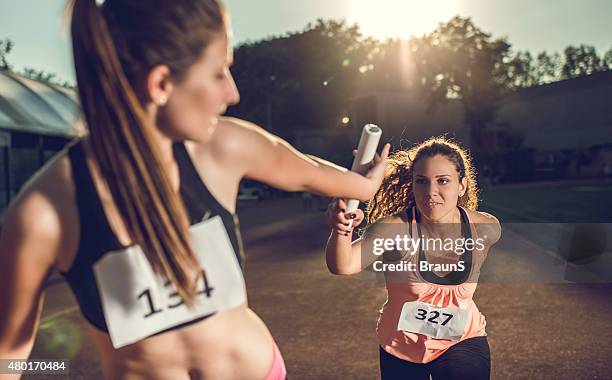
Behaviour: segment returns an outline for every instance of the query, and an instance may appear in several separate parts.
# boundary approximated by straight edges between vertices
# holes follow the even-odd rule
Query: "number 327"
[[[425,320],[427,317],[427,321],[436,324],[438,324],[437,318],[440,316],[440,312],[434,310],[430,312],[431,315],[428,319],[427,316],[428,312],[426,310],[422,309],[418,308],[420,309],[417,309],[417,315],[414,317],[419,320]],[[453,315],[451,314],[445,313],[441,313],[442,315],[448,317],[440,324],[443,326],[447,324],[453,317]]]

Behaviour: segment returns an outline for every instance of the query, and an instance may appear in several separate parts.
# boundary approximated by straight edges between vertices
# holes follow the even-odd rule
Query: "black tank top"
[[[121,244],[112,230],[108,221],[85,159],[81,141],[68,148],[68,155],[71,163],[80,221],[80,232],[78,249],[73,264],[67,273],[61,272],[72,290],[84,316],[92,325],[103,331],[108,331],[92,266],[107,253],[125,248]],[[220,216],[226,229],[239,263],[243,267],[244,259],[242,242],[239,230],[239,222],[237,216],[226,210],[210,193],[197,172],[183,143],[174,143],[173,153],[178,165],[180,180],[180,196],[186,207],[191,225],[214,216]],[[204,318],[200,318],[188,323],[194,323]]]
[[[471,273],[472,261],[472,250],[470,249],[465,252],[462,256],[465,261],[465,270],[461,271],[453,271],[445,276],[439,276],[432,271],[421,271],[419,266],[418,270],[422,277],[428,282],[440,285],[459,285],[467,281]],[[462,236],[463,234],[464,239],[471,239],[472,235],[468,216],[466,212],[462,207],[458,207],[460,213]],[[417,236],[421,236],[420,228],[419,224],[420,220],[420,216],[417,208],[415,207],[416,220],[417,224]],[[422,246],[420,246],[419,253],[419,261],[427,262],[425,252]],[[408,209],[406,212],[406,218],[408,221],[408,225],[410,228],[412,221],[412,209]]]

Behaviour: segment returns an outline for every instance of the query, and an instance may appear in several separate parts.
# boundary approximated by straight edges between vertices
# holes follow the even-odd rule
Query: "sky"
[[[235,44],[249,40],[253,41],[304,29],[309,22],[314,22],[317,18],[330,19],[344,19],[351,23],[358,23],[364,35],[370,35],[376,38],[420,36],[433,30],[439,22],[446,22],[455,15],[470,16],[478,27],[496,37],[506,37],[515,50],[528,50],[535,54],[543,50],[561,52],[567,45],[584,43],[595,46],[600,56],[612,47],[612,22],[608,19],[612,12],[612,1],[607,0],[368,0],[224,0],[231,16]],[[0,39],[9,38],[16,44],[8,59],[18,71],[27,66],[55,73],[61,79],[74,81],[71,51],[67,28],[63,21],[63,8],[66,0],[0,0]]]

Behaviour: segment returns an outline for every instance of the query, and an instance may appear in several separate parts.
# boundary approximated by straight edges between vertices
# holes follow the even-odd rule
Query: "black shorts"
[[[490,352],[487,337],[483,336],[467,339],[454,345],[433,361],[425,364],[419,363],[413,363],[393,356],[380,347],[380,368],[382,380],[429,380],[431,375],[431,380],[488,380],[490,376]]]

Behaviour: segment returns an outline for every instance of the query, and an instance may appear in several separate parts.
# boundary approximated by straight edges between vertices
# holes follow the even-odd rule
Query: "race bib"
[[[451,307],[443,308],[419,301],[413,301],[404,303],[398,324],[398,330],[422,334],[437,339],[458,340],[463,335],[470,313],[469,309],[463,309]]]
[[[216,312],[238,306],[246,302],[246,290],[243,276],[231,243],[220,217],[216,216],[190,227],[192,248],[202,266],[195,304],[192,309],[187,308],[173,286],[154,273],[152,268],[142,250],[138,245],[106,254],[93,268],[110,337],[114,347],[119,348],[173,327]]]

